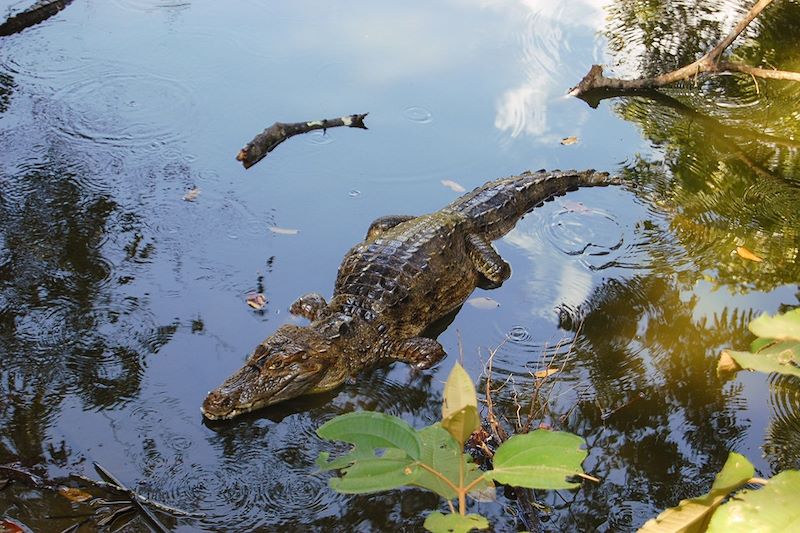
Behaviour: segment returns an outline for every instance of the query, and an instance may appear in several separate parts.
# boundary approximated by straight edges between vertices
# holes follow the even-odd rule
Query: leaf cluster
[[[480,515],[466,513],[466,495],[479,500],[494,499],[495,482],[526,488],[551,489],[568,489],[580,486],[570,478],[583,475],[581,465],[587,454],[583,439],[570,433],[541,430],[511,437],[496,449],[492,470],[482,471],[463,450],[465,443],[480,424],[475,387],[466,372],[457,362],[445,385],[442,420],[418,431],[400,418],[380,413],[361,411],[338,416],[318,428],[317,433],[323,439],[353,444],[349,452],[331,460],[328,452],[321,453],[316,462],[322,471],[339,470],[343,475],[329,479],[330,488],[342,493],[368,493],[410,486],[429,490],[449,501],[458,499],[458,513],[444,514],[436,512],[429,514],[424,525],[428,530],[436,532],[457,532],[488,528],[488,521]]]
[[[718,363],[718,372],[733,371],[744,369],[766,372],[773,372],[800,377],[800,309],[795,309],[784,314],[777,314],[773,316],[765,314],[750,322],[749,329],[758,338],[751,343],[750,351],[723,350]]]

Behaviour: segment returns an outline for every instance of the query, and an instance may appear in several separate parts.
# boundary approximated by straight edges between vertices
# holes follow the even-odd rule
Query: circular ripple
[[[325,133],[321,130],[316,130],[306,135],[306,140],[309,144],[318,145],[325,145],[333,143],[335,139],[328,133]]]
[[[85,141],[117,147],[134,147],[160,150],[164,145],[184,139],[192,126],[186,119],[195,115],[195,102],[188,88],[176,80],[143,72],[135,74],[122,72],[108,65],[104,70],[62,88],[53,98],[55,109],[49,113],[53,120],[51,127],[58,133],[73,141]]]
[[[432,112],[424,107],[420,106],[412,106],[407,108],[403,111],[403,115],[408,119],[412,121],[417,123],[424,124],[432,122],[433,118]]]

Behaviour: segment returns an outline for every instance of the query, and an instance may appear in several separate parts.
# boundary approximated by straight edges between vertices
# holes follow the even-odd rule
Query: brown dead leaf
[[[467,190],[460,184],[452,180],[441,180],[441,184],[455,192],[461,193]]]
[[[500,303],[489,297],[481,296],[469,299],[466,303],[478,309],[494,309],[499,307]]]
[[[722,351],[717,365],[717,372],[718,374],[734,372],[741,370],[741,366],[733,359],[727,351]]]
[[[261,293],[256,293],[255,292],[247,294],[246,301],[247,305],[254,309],[259,310],[265,306],[266,302],[266,297]]]
[[[563,145],[570,145],[578,143],[579,139],[575,136],[571,136],[563,139],[559,142]]]
[[[198,197],[201,191],[202,190],[196,187],[193,187],[186,192],[183,197],[183,200],[191,202],[196,200]]]
[[[273,226],[269,227],[269,229],[272,233],[276,234],[285,235],[297,235],[300,231],[299,229],[285,228]]]
[[[88,493],[77,488],[72,488],[63,486],[58,488],[58,493],[62,496],[71,501],[78,503],[87,501],[92,499],[94,497]]]
[[[549,376],[559,372],[559,370],[555,368],[548,368],[546,369],[534,372],[534,377],[541,379],[549,377]]]
[[[763,262],[763,258],[762,258],[743,246],[738,246],[736,249],[736,253],[741,257],[748,260],[756,262]]]
[[[0,533],[26,533],[32,531],[20,523],[14,520],[8,519],[0,520]]]

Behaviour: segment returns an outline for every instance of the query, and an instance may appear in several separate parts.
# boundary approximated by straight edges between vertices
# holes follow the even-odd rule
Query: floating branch
[[[242,163],[245,168],[249,168],[268,155],[272,150],[289,137],[319,129],[326,130],[333,127],[344,126],[363,129],[368,129],[364,123],[364,119],[368,113],[323,120],[294,123],[286,123],[276,122],[257,136],[240,150],[235,158]]]
[[[0,36],[8,36],[14,34],[39,23],[54,15],[71,3],[74,0],[39,0],[26,10],[8,18],[4,23],[0,24]]]
[[[716,74],[726,72],[738,72],[761,78],[795,81],[800,81],[800,73],[796,72],[759,68],[735,62],[720,61],[721,55],[741,33],[773,0],[759,0],[725,38],[710,51],[694,62],[678,69],[652,78],[643,78],[632,80],[622,80],[605,76],[601,65],[593,65],[585,76],[576,86],[569,90],[568,94],[587,100],[585,96],[593,92],[604,91],[616,91],[633,92],[662,87],[683,80],[689,79],[702,74]]]

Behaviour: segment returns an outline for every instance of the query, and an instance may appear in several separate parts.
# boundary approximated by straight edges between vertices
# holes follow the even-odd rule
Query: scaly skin
[[[256,348],[243,367],[207,396],[202,408],[203,415],[212,420],[225,419],[302,395],[333,389],[365,369],[395,361],[402,361],[421,369],[431,367],[446,355],[439,342],[419,335],[433,323],[459,307],[477,286],[488,288],[499,287],[510,275],[510,269],[490,243],[509,232],[523,215],[544,201],[582,186],[608,185],[619,181],[604,173],[570,171],[549,173],[540,171],[492,181],[463,196],[439,211],[418,217],[406,216],[383,217],[372,223],[365,241],[350,249],[340,266],[331,303],[318,294],[305,295],[292,305],[291,311],[312,321],[308,326],[283,325]]]

